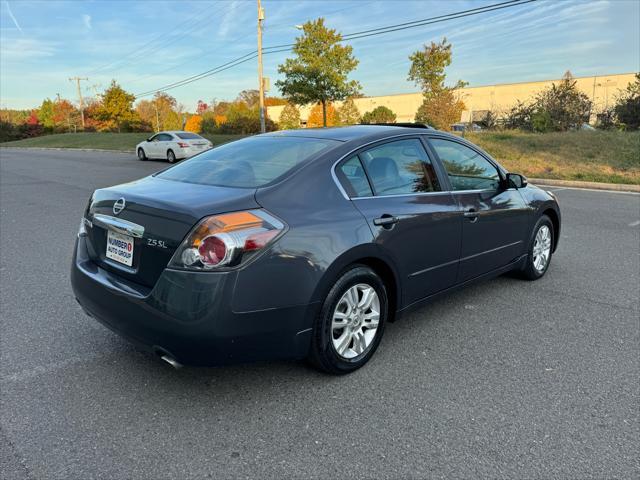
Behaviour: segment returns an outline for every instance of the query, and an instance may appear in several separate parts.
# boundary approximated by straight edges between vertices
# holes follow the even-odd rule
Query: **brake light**
[[[210,270],[215,268],[236,266],[246,261],[270,244],[284,231],[285,227],[282,222],[263,210],[252,210],[218,215],[207,217],[196,225],[177,250],[169,263],[169,267],[174,267],[201,270]]]
[[[182,142],[178,142],[178,146],[182,148],[188,148],[190,145],[188,143]]]

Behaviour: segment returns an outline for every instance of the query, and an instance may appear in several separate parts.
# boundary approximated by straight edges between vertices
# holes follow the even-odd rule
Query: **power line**
[[[538,0],[511,0],[508,1],[476,8],[409,22],[371,29],[344,35],[341,41],[347,41],[399,31],[417,27],[471,16],[521,5],[534,2]],[[257,57],[257,50],[253,51],[219,66],[184,79],[156,89],[136,94],[136,98],[147,96],[154,93],[180,87],[213,75],[246,62]],[[290,50],[296,43],[264,47],[263,54],[272,54]]]

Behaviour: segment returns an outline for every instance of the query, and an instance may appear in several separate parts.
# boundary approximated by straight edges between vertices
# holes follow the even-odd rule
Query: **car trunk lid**
[[[174,252],[187,234],[199,220],[208,215],[241,210],[258,208],[253,189],[201,185],[162,179],[152,176],[133,182],[95,191],[86,216],[90,224],[87,237],[87,249],[92,260],[104,268],[135,282],[152,287],[168,264]],[[130,266],[120,262],[128,260],[113,254],[115,247],[121,247],[124,256],[131,251]],[[108,256],[108,247],[112,253]]]

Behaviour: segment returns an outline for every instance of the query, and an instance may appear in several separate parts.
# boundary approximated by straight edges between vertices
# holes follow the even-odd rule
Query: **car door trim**
[[[461,262],[475,258],[486,254],[491,253],[523,243],[523,239],[518,241],[514,242],[494,248],[465,257],[461,258],[460,259],[460,263]]]
[[[461,259],[457,259],[447,262],[434,266],[414,272],[410,274],[409,273],[409,277],[419,276],[419,275],[444,267],[452,265],[459,262],[460,260]]]

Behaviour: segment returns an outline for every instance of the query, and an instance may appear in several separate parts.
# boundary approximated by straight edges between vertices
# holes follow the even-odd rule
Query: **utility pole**
[[[84,80],[88,82],[88,78],[85,77],[83,78],[76,76],[77,77],[73,77],[69,78],[69,81],[76,81],[78,97],[79,101],[79,108],[81,116],[81,122],[83,130],[84,130],[85,126],[84,111],[83,98],[81,92],[80,81]]]
[[[155,99],[151,101],[155,110],[156,116],[156,132],[157,134],[160,130],[159,121],[159,113]]]
[[[259,95],[259,103],[260,123],[261,133],[265,133],[266,130],[265,123],[264,88],[262,52],[262,23],[264,19],[264,11],[261,5],[261,0],[257,0],[258,16],[257,35],[258,65]]]

